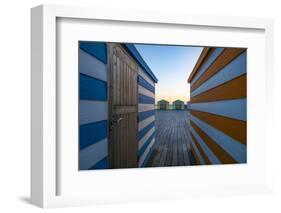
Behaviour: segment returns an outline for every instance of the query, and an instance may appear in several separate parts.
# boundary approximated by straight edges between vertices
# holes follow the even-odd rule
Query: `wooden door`
[[[138,160],[137,155],[138,151],[137,140],[138,125],[137,121],[138,111],[138,100],[137,96],[138,92],[137,82],[138,66],[134,60],[126,51],[121,45],[115,44],[109,44],[109,86],[110,84],[109,91],[109,163],[110,168],[131,168],[138,167]]]

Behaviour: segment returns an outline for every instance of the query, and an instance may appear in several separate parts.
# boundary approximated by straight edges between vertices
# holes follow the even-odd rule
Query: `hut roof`
[[[158,103],[169,103],[169,102],[163,99],[157,102]]]
[[[178,100],[177,100],[172,103],[184,103],[184,101]]]
[[[156,83],[158,82],[158,80],[152,71],[146,63],[134,45],[135,44],[123,44],[123,46],[137,62],[145,72],[149,75],[152,80]]]

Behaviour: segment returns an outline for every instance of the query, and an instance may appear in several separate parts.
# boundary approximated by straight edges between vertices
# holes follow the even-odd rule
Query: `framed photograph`
[[[41,207],[49,207],[87,205],[103,203],[132,202],[186,198],[210,195],[224,195],[261,193],[270,192],[270,162],[268,158],[271,131],[272,107],[271,93],[273,73],[273,49],[272,20],[268,19],[204,16],[199,16],[184,14],[164,14],[158,13],[63,6],[42,5],[31,10],[32,31],[31,35],[32,47],[32,154],[31,195],[32,203]]]

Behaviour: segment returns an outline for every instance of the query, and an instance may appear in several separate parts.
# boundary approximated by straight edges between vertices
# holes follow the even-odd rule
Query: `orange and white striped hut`
[[[191,95],[190,106],[190,132],[191,150],[195,164],[216,164],[239,163],[246,163],[247,159],[246,147],[247,141],[247,115],[246,111],[247,97],[247,53],[246,49],[240,48],[204,48],[193,70],[188,79],[190,86]]]

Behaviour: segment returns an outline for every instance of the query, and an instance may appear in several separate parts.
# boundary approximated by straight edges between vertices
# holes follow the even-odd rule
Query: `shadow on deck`
[[[190,146],[188,131],[189,121],[189,112],[185,110],[156,110],[156,125],[155,123],[156,130],[156,140],[155,149],[150,158],[147,164],[147,167],[157,167],[174,166],[178,166],[191,165]]]

